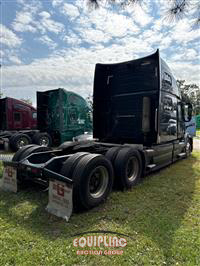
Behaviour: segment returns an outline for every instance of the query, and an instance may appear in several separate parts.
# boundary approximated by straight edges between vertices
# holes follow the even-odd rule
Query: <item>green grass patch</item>
[[[200,129],[196,130],[196,136],[199,137],[200,137]]]
[[[0,191],[0,265],[106,265],[200,265],[200,159],[200,152],[193,152],[190,158],[178,162],[162,170],[144,178],[143,182],[131,190],[124,192],[114,191],[104,204],[87,212],[72,215],[69,223],[47,213],[45,209],[48,199],[47,193],[31,189],[23,190],[16,194]],[[73,247],[73,234],[93,230],[105,230],[118,232],[128,235],[133,238],[127,238],[127,246],[123,248],[124,254],[112,256],[82,255],[76,255],[77,248]]]

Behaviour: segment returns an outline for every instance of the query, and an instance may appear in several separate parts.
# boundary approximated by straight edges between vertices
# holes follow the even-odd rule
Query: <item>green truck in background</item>
[[[72,140],[76,136],[92,131],[92,126],[91,111],[86,100],[76,93],[60,88],[59,89],[42,92],[37,92],[37,120],[38,128],[40,131],[40,135],[48,134],[51,138],[54,145],[59,145],[64,142]],[[44,144],[47,144],[44,139],[43,140]]]
[[[196,128],[199,129],[200,129],[200,114],[198,115],[196,115]]]

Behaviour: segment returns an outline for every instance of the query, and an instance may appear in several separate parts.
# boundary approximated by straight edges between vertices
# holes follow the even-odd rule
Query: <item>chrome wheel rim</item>
[[[17,143],[17,147],[20,149],[25,146],[29,144],[29,141],[25,138],[23,137],[19,139]]]
[[[105,192],[107,188],[109,179],[109,174],[107,169],[103,166],[98,166],[90,173],[89,182],[89,192],[91,197],[96,198],[96,199],[101,197]]]
[[[49,138],[47,137],[42,137],[41,139],[40,137],[39,145],[42,146],[48,146],[49,144]]]
[[[133,157],[129,158],[129,159],[127,163],[126,171],[126,175],[128,179],[128,180],[132,182],[133,181],[137,178],[139,170],[139,166],[138,159],[136,157]]]

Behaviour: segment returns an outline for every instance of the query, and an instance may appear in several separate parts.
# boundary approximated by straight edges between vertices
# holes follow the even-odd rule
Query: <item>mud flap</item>
[[[72,213],[73,205],[72,199],[73,185],[62,182],[56,180],[52,180],[50,181],[49,182],[49,200],[48,204],[46,208],[47,211],[52,214],[63,218],[67,221],[69,221],[69,219]]]
[[[4,167],[2,179],[0,179],[0,187],[2,190],[14,192],[16,193],[17,191],[17,169],[15,167],[8,165],[10,164],[5,162],[4,165]]]

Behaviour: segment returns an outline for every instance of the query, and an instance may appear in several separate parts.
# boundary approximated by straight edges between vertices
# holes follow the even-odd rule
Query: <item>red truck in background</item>
[[[36,108],[22,101],[13,98],[7,97],[6,98],[0,99],[0,114],[1,118],[0,121],[0,129],[1,131],[10,130],[17,130],[36,129],[37,127],[37,113]]]
[[[15,99],[13,98],[8,97],[0,99],[0,145],[3,145],[4,150],[10,141],[12,148],[12,145],[15,150],[15,145],[12,139],[15,138],[15,144],[17,139],[16,136],[20,131],[22,138],[19,138],[19,141],[23,142],[27,142],[29,137],[22,135],[27,133],[27,131],[34,130],[38,129],[37,128],[37,113],[36,108],[20,100]]]

